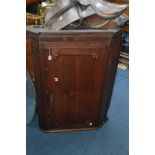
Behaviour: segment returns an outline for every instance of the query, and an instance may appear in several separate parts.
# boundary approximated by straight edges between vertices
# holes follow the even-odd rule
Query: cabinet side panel
[[[109,48],[110,56],[109,60],[109,64],[107,76],[106,81],[106,85],[103,92],[102,105],[100,111],[100,124],[104,123],[107,119],[107,113],[110,105],[111,97],[113,89],[113,87],[115,80],[116,73],[118,62],[118,61],[120,50],[121,41],[122,39],[120,31],[118,33],[114,34],[113,35],[111,40],[111,44]]]
[[[37,34],[32,34],[30,33],[31,48],[32,56],[34,71],[34,82],[36,93],[36,98],[37,108],[39,124],[40,128],[45,129],[49,128],[48,127],[48,115],[46,107],[46,103],[45,98],[46,100],[45,94],[44,77],[43,79],[44,73],[43,75],[42,71],[44,67],[43,62],[43,52],[40,52],[39,43],[39,38]]]

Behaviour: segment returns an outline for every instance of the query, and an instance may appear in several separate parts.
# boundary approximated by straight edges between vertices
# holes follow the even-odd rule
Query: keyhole
[[[53,60],[53,58],[51,54],[51,49],[49,47],[48,59],[49,61]]]

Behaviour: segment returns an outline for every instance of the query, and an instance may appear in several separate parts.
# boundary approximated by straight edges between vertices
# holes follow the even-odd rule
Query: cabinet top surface
[[[94,33],[115,33],[120,31],[119,27],[118,29],[109,29],[105,30],[97,29],[89,29],[73,30],[61,30],[55,31],[44,28],[38,28],[28,27],[27,26],[26,31],[29,32],[37,34],[65,34],[63,33],[68,34],[83,34],[81,33],[86,34],[87,32],[87,34],[91,33],[89,34]]]

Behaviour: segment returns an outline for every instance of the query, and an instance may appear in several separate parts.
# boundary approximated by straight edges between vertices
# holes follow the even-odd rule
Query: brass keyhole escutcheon
[[[51,61],[56,60],[58,56],[59,55],[53,55],[52,50],[51,48],[48,48],[48,60]]]
[[[98,59],[98,58],[97,54],[93,53],[92,54],[92,58],[94,59]]]

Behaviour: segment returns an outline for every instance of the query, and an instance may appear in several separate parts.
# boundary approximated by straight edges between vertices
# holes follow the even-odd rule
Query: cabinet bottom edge
[[[95,130],[96,130],[100,128],[102,126],[97,126],[99,127],[92,127],[88,128],[90,127],[86,128],[62,128],[64,129],[60,128],[61,129],[57,128],[54,128],[49,130],[45,130],[40,128],[41,131],[46,133],[50,133],[61,132],[68,132],[81,131]]]

